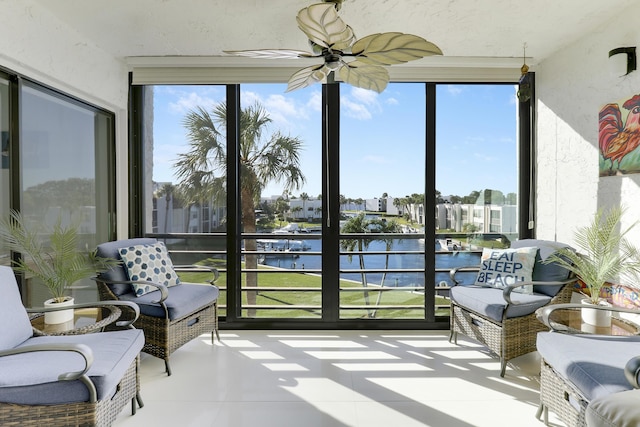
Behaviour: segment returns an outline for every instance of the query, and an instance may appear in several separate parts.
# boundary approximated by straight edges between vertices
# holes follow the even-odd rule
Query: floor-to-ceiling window
[[[110,113],[15,74],[7,74],[7,78],[0,77],[0,118],[2,142],[2,162],[0,178],[0,215],[7,216],[10,209],[19,211],[25,219],[27,226],[38,230],[46,245],[47,233],[58,223],[64,226],[74,225],[78,227],[80,239],[79,248],[94,248],[98,243],[113,239],[115,231],[114,174],[114,115]],[[45,288],[27,276],[21,287],[25,304],[39,306],[50,296]],[[74,284],[70,292],[80,302],[98,299],[95,285],[90,279]],[[3,259],[9,264],[10,254],[3,248]]]
[[[515,86],[504,84],[443,84],[436,87],[436,209],[436,256],[434,281],[437,288],[444,289],[451,285],[448,272],[451,267],[477,265],[482,247],[508,247],[511,241],[518,239],[518,184],[519,180],[517,121],[518,105]],[[471,284],[475,280],[476,272],[461,272],[458,277]]]
[[[10,136],[10,105],[9,101],[10,87],[9,76],[0,74],[0,135],[2,147],[0,153],[1,158],[0,162],[0,215],[4,216],[8,215],[10,207],[10,156],[9,148]],[[9,251],[2,245],[0,245],[0,265],[9,265],[10,257]]]
[[[426,110],[425,85],[421,83],[390,83],[382,94],[345,85],[341,88],[340,105],[340,194],[342,199],[340,209],[342,217],[340,247],[341,251],[340,318],[391,319],[425,319],[425,245],[424,230],[425,222]]]
[[[167,240],[174,257],[217,266],[223,274],[217,284],[223,289],[221,301],[227,322],[238,325],[288,326],[391,325],[444,325],[448,314],[448,268],[475,263],[484,246],[504,245],[518,237],[518,176],[529,173],[518,169],[517,105],[514,84],[457,84],[391,83],[381,95],[340,84],[339,90],[327,91],[320,84],[289,93],[281,84],[240,84],[232,100],[224,86],[145,86],[154,95],[145,108],[153,108],[153,132],[143,152],[153,156],[153,161],[145,160],[145,206],[151,206],[143,232]]]

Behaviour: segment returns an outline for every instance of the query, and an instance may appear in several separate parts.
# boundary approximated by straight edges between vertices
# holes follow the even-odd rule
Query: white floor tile
[[[499,377],[499,361],[488,354],[485,348],[460,336],[457,345],[449,344],[447,331],[222,331],[222,341],[212,344],[208,334],[192,341],[174,353],[171,359],[173,375],[169,377],[164,373],[164,361],[143,354],[141,365],[141,394],[146,406],[132,417],[127,407],[114,424],[119,427],[150,425],[158,426],[275,427],[342,427],[396,427],[429,426],[458,427],[543,426],[535,417],[539,399],[538,388],[539,359],[535,352],[512,360],[504,378]],[[562,425],[551,417],[552,425]]]

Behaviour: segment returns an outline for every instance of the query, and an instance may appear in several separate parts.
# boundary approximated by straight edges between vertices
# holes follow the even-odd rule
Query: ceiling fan
[[[318,82],[332,82],[336,73],[342,81],[357,87],[372,90],[381,93],[386,87],[390,79],[388,71],[383,66],[402,63],[433,55],[442,55],[442,51],[434,44],[418,36],[396,32],[390,32],[373,34],[357,40],[351,27],[342,20],[337,13],[343,0],[325,0],[324,3],[313,4],[300,10],[297,15],[298,26],[308,37],[312,52],[286,49],[272,49],[225,51],[225,53],[241,56],[266,59],[322,58],[322,64],[302,68],[292,75],[288,83],[287,92],[306,87]]]

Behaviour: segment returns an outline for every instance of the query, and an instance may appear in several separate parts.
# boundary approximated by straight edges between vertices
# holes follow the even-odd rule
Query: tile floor
[[[145,404],[132,418],[129,406],[118,417],[115,427],[139,426],[294,427],[410,427],[414,426],[455,427],[544,426],[535,417],[539,399],[538,390],[539,360],[535,352],[513,360],[504,378],[499,378],[499,362],[487,354],[482,347],[460,336],[457,346],[448,343],[448,331],[221,331],[221,341],[212,345],[208,335],[188,343],[172,355],[172,376],[166,377],[162,360],[143,354],[141,365],[142,398]],[[551,425],[562,426],[550,413]]]

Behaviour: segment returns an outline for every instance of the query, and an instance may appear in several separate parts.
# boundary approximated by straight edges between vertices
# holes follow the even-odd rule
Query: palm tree
[[[302,199],[303,203],[303,220],[306,219],[307,214],[306,203],[308,199],[309,201],[309,195],[305,192],[304,192],[300,194],[300,198]]]
[[[353,239],[342,239],[340,242],[341,249],[351,252],[357,249],[359,260],[360,269],[365,270],[365,265],[363,251],[368,248],[373,239],[363,238],[357,238]],[[341,234],[358,233],[366,233],[370,232],[369,226],[370,221],[366,219],[364,213],[361,213],[356,216],[346,221],[340,230]],[[361,275],[363,288],[367,288],[368,284],[366,272],[361,270]],[[365,290],[364,293],[364,297],[365,305],[369,306],[369,292]],[[352,254],[347,255],[349,262],[352,260]],[[368,310],[368,317],[372,317],[372,312]]]
[[[296,206],[292,208],[291,211],[292,212],[294,217],[299,219],[300,215],[299,216],[299,212],[303,211],[303,208],[300,206]]]
[[[346,210],[347,199],[345,195],[340,194],[339,199],[340,209],[342,210]]]
[[[258,103],[240,110],[239,158],[240,182],[241,221],[244,233],[256,233],[255,207],[259,201],[262,189],[270,182],[284,183],[285,190],[298,189],[305,181],[300,165],[300,153],[303,142],[298,138],[286,136],[277,131],[267,138],[263,138],[263,132],[272,121],[265,109]],[[176,174],[182,185],[190,190],[191,200],[200,202],[214,200],[223,195],[226,181],[227,142],[223,136],[226,135],[227,109],[224,102],[213,107],[211,112],[200,106],[188,112],[183,121],[190,146],[189,152],[180,154],[175,166],[177,170]],[[245,255],[245,265],[246,269],[257,269],[257,255]],[[257,275],[249,272],[246,276],[246,287],[257,287]],[[257,247],[255,239],[245,239],[245,247],[246,251],[256,251]],[[247,301],[250,306],[256,304],[256,292],[247,292]],[[248,316],[255,316],[255,310],[248,310]]]
[[[389,221],[382,219],[374,219],[370,221],[370,225],[368,228],[377,233],[381,233],[383,235],[374,240],[381,240],[385,242],[385,264],[384,271],[381,278],[380,287],[383,288],[389,265],[389,252],[392,250],[394,242],[396,239],[392,237],[385,237],[384,234],[393,233],[402,233],[402,229],[399,223],[394,220]],[[379,292],[377,298],[375,306],[377,307],[380,303],[383,292]],[[372,317],[376,317],[377,309],[372,312]],[[397,239],[399,243],[403,239]]]
[[[174,192],[176,191],[176,187],[170,183],[166,183],[156,192],[156,197],[160,198],[161,197],[165,197],[165,211],[164,226],[163,233],[169,233],[168,226],[168,222],[170,207],[170,203],[173,197]]]
[[[287,201],[282,197],[278,197],[275,208],[277,213],[279,213],[282,219],[283,218],[286,222],[287,220],[286,213],[289,209],[289,205]],[[281,222],[280,225],[281,227]]]

